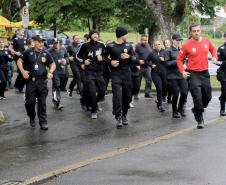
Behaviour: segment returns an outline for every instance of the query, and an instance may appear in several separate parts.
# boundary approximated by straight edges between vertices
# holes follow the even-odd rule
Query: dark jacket
[[[136,45],[136,47],[135,51],[137,55],[139,60],[146,60],[150,53],[151,53],[151,49],[149,45],[143,45],[139,43],[139,44]],[[148,66],[146,63],[142,65],[140,65],[142,69],[143,68],[147,68]]]
[[[7,70],[8,70],[8,63],[10,59],[9,56],[8,50],[7,49],[4,49],[0,50],[0,69]]]
[[[226,81],[226,43],[223,44],[223,45],[219,47],[217,51],[218,55],[218,61],[221,61],[222,62],[220,66],[221,73],[223,74],[222,77],[223,75],[222,81]]]
[[[166,61],[167,73],[167,79],[183,79],[182,75],[179,71],[177,65],[177,58],[179,50],[180,49],[178,49],[173,46],[172,46],[167,50],[168,54],[167,54],[169,58],[169,59],[170,60]]]
[[[76,44],[72,44],[67,47],[67,51],[69,55],[70,56],[74,57],[74,60],[72,61],[70,61],[71,66],[72,64],[76,64],[76,65],[80,66],[80,62],[77,57],[77,54],[81,46],[81,44],[75,45]]]
[[[103,55],[105,51],[105,46],[104,44],[99,42],[94,42],[96,43],[89,41],[91,42],[84,43],[81,47],[77,54],[77,57],[83,60],[83,62],[88,59],[90,59],[91,63],[85,67],[85,71],[96,72],[103,72],[103,66],[104,60],[102,61],[98,61],[97,56],[98,55],[104,56]]]
[[[112,75],[116,75],[119,73],[123,74],[126,71],[130,71],[131,64],[132,65],[139,65],[139,62],[137,57],[135,53],[131,44],[129,43],[118,44],[114,42],[113,42],[108,45],[107,44],[105,56],[106,60],[108,60],[109,66],[110,66]],[[115,60],[119,61],[119,66],[117,67],[116,68],[111,65],[111,60]],[[121,56],[122,53],[126,53],[131,56],[127,59],[122,59]]]
[[[67,65],[68,64],[64,65],[59,62],[63,59],[68,59],[68,55],[67,51],[64,47],[60,47],[59,51],[58,51],[53,48],[48,49],[47,51],[50,53],[53,58],[56,65],[56,71],[54,71],[58,73],[56,74],[63,75],[68,74],[68,69]]]
[[[166,50],[162,49],[158,52],[157,50],[153,50],[149,55],[147,58],[148,59],[144,62],[152,67],[152,72],[154,72],[164,75],[166,75],[166,61],[169,59],[167,54],[168,54]],[[164,61],[161,61],[160,57],[163,57],[164,59]],[[154,69],[152,66],[154,63],[156,66]]]

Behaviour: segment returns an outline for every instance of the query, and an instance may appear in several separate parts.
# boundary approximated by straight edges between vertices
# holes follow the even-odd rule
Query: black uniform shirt
[[[77,65],[80,66],[80,62],[77,58],[77,54],[80,49],[80,48],[82,44],[72,44],[67,47],[67,52],[68,50],[69,56],[75,57],[73,58],[75,59],[71,62],[75,62],[73,63]]]
[[[23,38],[19,38],[17,37],[13,39],[13,49],[17,52],[21,52],[22,54],[25,50],[26,40]]]
[[[8,54],[9,56],[8,51],[7,49],[1,49],[0,52],[0,69],[7,70],[8,68],[8,64],[9,58]]]
[[[222,61],[221,68],[225,70],[226,72],[226,43],[223,44],[223,45],[219,47],[217,53],[218,51],[218,60],[221,61]]]
[[[21,58],[23,61],[24,69],[30,72],[29,76],[32,78],[32,77],[36,77],[46,79],[47,77],[47,72],[46,67],[53,63],[54,63],[53,59],[49,53],[49,52],[43,50],[40,52],[36,52],[33,48],[31,49],[26,50]]]
[[[119,65],[118,67],[114,67],[110,65],[111,66],[111,70],[114,74],[114,71],[123,70],[128,70],[130,68],[131,64],[139,64],[138,58],[137,57],[135,53],[131,44],[126,42],[127,43],[119,44],[113,42],[108,45],[107,44],[106,51],[106,56],[107,58],[110,57],[110,61],[109,62],[112,60],[116,60],[119,61]],[[130,55],[130,58],[126,59],[122,59],[121,56],[124,53],[128,53],[126,54]]]
[[[162,74],[166,74],[166,64],[165,60],[166,61],[170,58],[167,55],[167,51],[166,51],[163,49],[159,50],[161,51],[154,50],[151,52],[147,58],[146,62],[148,62],[148,64],[151,60],[152,64],[155,64],[156,66],[157,67],[153,68],[153,72],[161,73]],[[163,57],[165,61],[161,61],[160,57]]]
[[[169,58],[169,59],[170,60],[166,61],[167,71],[167,79],[183,79],[182,75],[179,71],[177,65],[177,58],[179,50],[180,49],[178,49],[173,46],[171,46],[171,47],[167,49],[168,54]]]
[[[97,56],[99,55],[103,56],[103,55],[105,51],[105,45],[102,43],[98,42],[92,43],[94,42],[88,42],[83,44],[78,52],[77,57],[83,60],[84,61],[88,59],[90,59],[91,63],[87,66],[86,65],[85,70],[92,71],[103,71],[103,65],[104,61],[98,61]]]

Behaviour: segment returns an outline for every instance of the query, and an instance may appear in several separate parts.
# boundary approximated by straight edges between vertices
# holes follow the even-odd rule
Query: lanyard
[[[40,56],[42,53],[42,51],[39,52],[41,53],[39,53],[37,58],[36,53],[37,52],[33,52],[35,53],[35,65],[38,65],[38,60]]]

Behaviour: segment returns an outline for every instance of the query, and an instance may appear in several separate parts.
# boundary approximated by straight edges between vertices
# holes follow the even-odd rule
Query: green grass
[[[100,35],[100,39],[104,41],[105,42],[109,40],[112,41],[116,40],[116,38],[115,33],[111,32],[101,32]],[[140,39],[136,33],[129,33],[129,41],[132,42],[136,43],[139,42],[139,38]],[[71,32],[64,32],[70,36],[76,35],[74,34],[81,36],[79,37],[83,38],[84,34],[87,34],[87,32],[73,31],[69,31]]]
[[[210,39],[217,48],[223,44],[224,43],[224,39]]]

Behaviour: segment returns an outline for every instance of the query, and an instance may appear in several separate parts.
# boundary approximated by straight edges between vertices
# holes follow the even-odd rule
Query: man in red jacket
[[[217,50],[208,38],[203,38],[201,35],[201,26],[197,24],[192,24],[189,29],[191,35],[191,39],[190,39],[183,45],[181,50],[179,53],[177,60],[178,69],[182,74],[184,78],[188,79],[189,86],[194,103],[194,107],[192,111],[198,124],[197,128],[199,129],[204,128],[204,123],[203,116],[204,108],[206,108],[212,97],[211,92],[212,91],[210,83],[210,76],[208,70],[208,53],[210,52],[212,55],[212,63],[216,63],[217,54]],[[187,65],[185,66],[182,64],[186,56],[188,59]]]

